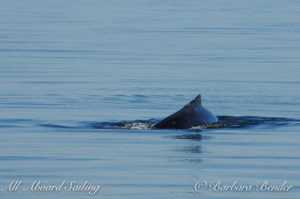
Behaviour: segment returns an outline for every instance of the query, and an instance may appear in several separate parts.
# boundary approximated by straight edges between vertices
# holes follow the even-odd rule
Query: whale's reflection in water
[[[200,145],[193,145],[191,146],[185,146],[181,148],[177,148],[176,151],[181,152],[193,154],[198,154],[202,153],[202,150]]]
[[[202,147],[200,142],[204,139],[209,139],[209,136],[204,136],[197,132],[188,133],[190,132],[187,133],[168,136],[165,136],[165,138],[173,139],[186,140],[189,142],[187,143],[186,143],[182,146],[176,146],[176,149],[175,147],[174,151],[179,154],[178,156],[178,157],[182,157],[173,161],[178,162],[198,163],[202,163],[202,160],[201,155],[203,151],[202,152]],[[181,154],[183,154],[183,156],[180,155]]]
[[[196,133],[192,134],[184,134],[180,135],[170,136],[169,137],[176,139],[184,139],[197,141],[201,141],[203,138],[203,136],[199,133]]]

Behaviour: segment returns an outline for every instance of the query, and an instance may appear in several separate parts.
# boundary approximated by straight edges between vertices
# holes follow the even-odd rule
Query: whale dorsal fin
[[[195,99],[191,101],[191,103],[195,103],[199,105],[201,105],[202,104],[201,99],[201,95],[199,94]]]

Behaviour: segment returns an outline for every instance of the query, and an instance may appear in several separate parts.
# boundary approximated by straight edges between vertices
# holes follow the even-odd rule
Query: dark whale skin
[[[201,99],[201,95],[198,95],[196,98],[187,104],[182,108],[178,111],[172,114],[159,122],[153,126],[154,128],[159,129],[188,129],[195,126],[206,125],[212,124],[218,122],[218,118],[205,108],[202,106]]]

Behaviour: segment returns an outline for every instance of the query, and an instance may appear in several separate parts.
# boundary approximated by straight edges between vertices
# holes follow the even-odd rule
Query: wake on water
[[[261,125],[265,125],[269,127],[273,127],[285,125],[294,124],[300,125],[300,120],[284,118],[266,117],[244,116],[218,116],[219,122],[214,124],[197,126],[190,128],[190,130],[212,129],[217,128],[247,128],[256,126]],[[95,128],[104,129],[129,129],[152,130],[156,129],[152,127],[160,120],[152,119],[147,120],[139,120],[129,121],[107,122],[100,122],[92,123],[91,126]]]
[[[87,129],[91,128],[98,129],[121,129],[144,130],[156,130],[153,126],[161,120],[156,119],[142,120],[136,120],[130,121],[126,120],[118,121],[94,122],[76,122],[72,121],[58,122],[54,122],[48,123],[44,121],[38,120],[11,119],[0,119],[0,128],[9,128],[25,126],[31,125],[35,125],[48,128],[55,128],[59,129],[63,128],[70,129]],[[275,128],[280,126],[291,125],[300,125],[300,120],[298,119],[283,118],[271,117],[243,116],[218,116],[219,122],[214,124],[208,125],[195,126],[191,128],[186,130],[198,131],[202,129],[212,129],[229,128],[233,129],[235,128],[239,129],[244,128],[258,127]]]

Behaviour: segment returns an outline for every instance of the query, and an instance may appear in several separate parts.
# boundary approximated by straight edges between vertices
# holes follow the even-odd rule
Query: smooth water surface
[[[1,0],[0,12],[0,196],[4,198],[126,198],[130,199],[157,198],[298,198],[300,190],[300,123],[300,2],[291,0],[261,1],[216,0],[166,1],[122,1],[70,0],[34,1]],[[116,124],[125,121],[132,125],[137,120],[155,122],[182,107],[201,92],[204,106],[217,115],[240,121],[235,128],[220,128],[189,130],[154,130],[147,128],[103,128],[103,124]],[[8,186],[12,180],[21,180],[24,186],[28,186],[35,180],[40,180],[45,184],[58,184],[65,180],[87,181],[91,184],[101,184],[101,189],[94,197],[85,193],[67,192],[37,193],[26,191],[9,192],[1,189]],[[195,192],[194,187],[195,183],[202,180],[210,182],[220,180],[230,185],[235,179],[241,184],[254,184],[266,180],[274,184],[280,184],[285,180],[294,187],[290,192]]]

